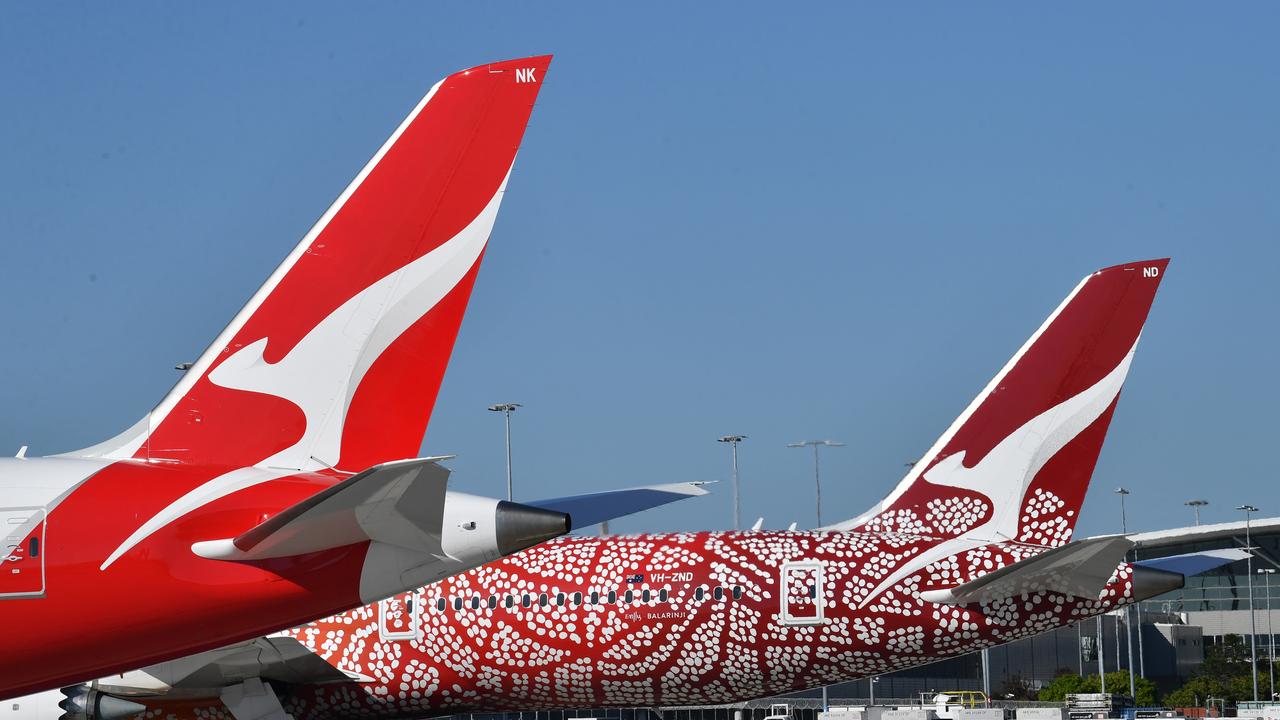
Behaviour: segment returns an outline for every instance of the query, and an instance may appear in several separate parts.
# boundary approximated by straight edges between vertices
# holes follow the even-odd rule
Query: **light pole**
[[[983,692],[989,700],[991,695],[990,674],[989,647],[983,647],[980,652],[980,660],[982,676],[982,682]]]
[[[843,447],[845,443],[828,440],[807,440],[787,444],[788,448],[797,448],[812,447],[814,462],[815,493],[816,503],[816,517],[817,523],[815,527],[822,527],[820,470],[819,447]]]
[[[1245,513],[1246,519],[1246,542],[1248,582],[1249,611],[1250,615],[1251,635],[1250,641],[1251,651],[1251,674],[1253,689],[1253,701],[1258,702],[1257,673],[1256,664],[1257,660],[1256,647],[1256,621],[1253,590],[1253,569],[1252,565],[1253,549],[1251,542],[1251,513],[1259,511],[1256,507],[1248,504],[1244,504],[1235,508]]]
[[[1195,524],[1197,527],[1201,525],[1200,518],[1200,508],[1209,505],[1208,501],[1201,499],[1192,499],[1185,502],[1184,505],[1191,507],[1193,510],[1195,518]]]
[[[738,444],[748,437],[744,435],[725,435],[718,438],[718,442],[729,443],[731,447],[733,493],[733,518],[734,530],[740,530],[740,501],[738,459]]]
[[[1098,668],[1100,679],[1100,692],[1106,695],[1105,662],[1104,635],[1103,628],[1103,614],[1095,616],[1096,621],[1097,639],[1097,650]]]
[[[1274,635],[1272,626],[1271,611],[1270,579],[1271,575],[1276,573],[1276,569],[1271,568],[1258,569],[1258,572],[1264,574],[1266,585],[1265,584],[1267,615],[1267,626],[1269,638],[1268,651],[1269,683],[1269,699],[1275,700],[1274,675],[1274,666],[1275,662],[1274,651]]]
[[[814,463],[815,495],[816,523],[815,528],[822,528],[820,468],[819,449],[823,447],[843,447],[844,443],[825,439],[823,440],[808,440],[790,443],[786,446],[790,448],[799,448],[812,447]],[[829,711],[828,687],[824,685],[822,689],[822,703],[824,711]]]
[[[1134,603],[1134,617],[1136,625],[1136,629],[1138,660],[1138,676],[1145,679],[1145,658],[1143,636],[1143,626],[1141,612],[1141,600]],[[1137,552],[1135,548],[1134,553],[1134,560],[1137,561]]]
[[[1119,487],[1113,492],[1120,497],[1120,504],[1122,528],[1122,534],[1127,534],[1127,524],[1125,504],[1125,498],[1131,493],[1125,488]]]
[[[1084,677],[1084,649],[1083,638],[1082,621],[1076,623],[1077,627],[1077,653],[1079,676]]]
[[[1127,649],[1128,661],[1130,697],[1136,700],[1135,671],[1133,657],[1133,638],[1130,608],[1126,605],[1124,615],[1126,635],[1125,642]],[[1125,499],[1131,493],[1126,488],[1118,487],[1114,492],[1119,496],[1121,513],[1122,529],[1122,535],[1127,535],[1127,521],[1125,505]],[[1117,652],[1119,649],[1119,641],[1117,637]],[[1117,631],[1120,620],[1117,616]],[[1137,632],[1141,633],[1140,626]]]
[[[491,405],[488,409],[494,412],[500,412],[504,414],[505,428],[505,435],[507,470],[507,496],[508,501],[513,500],[512,465],[510,419],[513,412],[522,405],[518,403],[502,403]]]
[[[1116,670],[1121,672],[1122,668],[1121,653],[1122,645],[1120,637],[1120,615],[1119,611],[1112,611],[1112,615],[1114,619],[1114,630],[1116,638]]]

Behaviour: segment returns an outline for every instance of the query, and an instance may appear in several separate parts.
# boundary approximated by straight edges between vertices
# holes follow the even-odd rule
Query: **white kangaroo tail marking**
[[[962,451],[948,456],[926,471],[922,478],[934,485],[981,493],[991,502],[992,510],[989,519],[957,537],[943,541],[906,561],[886,577],[859,605],[864,608],[873,598],[903,579],[935,562],[978,546],[1016,539],[1021,506],[1029,486],[1041,469],[1064,447],[1100,417],[1119,394],[1137,347],[1136,342],[1113,370],[1091,387],[1036,416],[1001,441],[974,467],[966,468],[963,463],[966,453]]]
[[[369,368],[392,343],[451,292],[477,262],[487,243],[507,184],[505,178],[489,202],[470,224],[436,249],[381,278],[329,314],[276,363],[269,363],[262,357],[269,338],[262,338],[240,349],[209,372],[209,381],[224,388],[270,394],[295,404],[305,415],[305,431],[297,442],[251,468],[244,468],[213,478],[162,509],[131,534],[99,567],[104,570],[131,548],[167,524],[201,506],[253,485],[297,472],[324,469],[338,463],[342,432],[350,402]]]

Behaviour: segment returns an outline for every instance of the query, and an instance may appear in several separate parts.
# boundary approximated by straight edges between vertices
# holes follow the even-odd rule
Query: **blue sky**
[[[456,453],[454,486],[491,495],[504,492],[501,419],[484,408],[499,400],[525,403],[514,419],[517,498],[648,483],[728,478],[728,456],[717,435],[742,432],[743,515],[775,527],[813,522],[810,456],[785,444],[812,437],[847,442],[824,457],[824,514],[830,520],[852,516],[882,497],[1083,274],[1114,262],[1173,256],[1108,438],[1079,529],[1090,534],[1118,528],[1117,485],[1130,487],[1130,527],[1149,530],[1191,521],[1184,499],[1208,498],[1205,520],[1235,519],[1241,501],[1280,515],[1275,468],[1280,237],[1280,61],[1273,42],[1280,9],[1259,3],[1209,9],[1187,3],[821,5],[735,4],[497,4],[472,3],[8,4],[0,8],[0,268],[6,349],[0,356],[0,449],[52,453],[93,443],[133,423],[176,381],[175,362],[194,359],[432,84],[450,71],[496,59],[555,52],[424,447],[428,453]],[[728,484],[711,496],[615,524],[619,530],[723,528],[731,522]]]

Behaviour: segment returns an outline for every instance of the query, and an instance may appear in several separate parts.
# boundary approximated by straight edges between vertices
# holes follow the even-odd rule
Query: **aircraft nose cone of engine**
[[[495,524],[496,528],[497,546],[501,554],[508,555],[540,543],[568,533],[572,527],[571,519],[568,514],[507,501],[497,502]]]
[[[139,703],[107,695],[100,695],[97,700],[94,718],[98,720],[121,720],[138,714],[146,710],[146,706]]]
[[[1134,599],[1138,601],[1153,597],[1182,588],[1185,583],[1185,576],[1180,573],[1172,572],[1140,566],[1133,566],[1133,589]]]

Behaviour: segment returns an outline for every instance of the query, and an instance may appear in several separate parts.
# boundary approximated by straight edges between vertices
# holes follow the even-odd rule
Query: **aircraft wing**
[[[535,507],[565,513],[571,517],[572,529],[580,529],[676,501],[708,494],[699,482],[664,484],[591,493],[523,503]]]
[[[1141,567],[1168,572],[1173,572],[1188,576],[1200,574],[1229,563],[1247,559],[1250,555],[1246,550],[1235,548],[1224,548],[1138,561],[1133,564]]]

